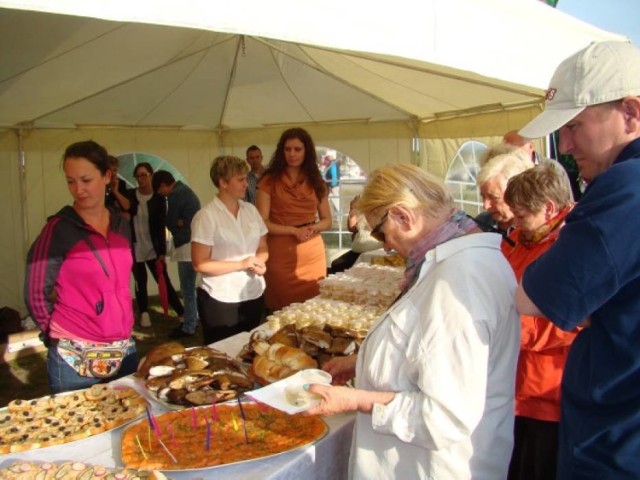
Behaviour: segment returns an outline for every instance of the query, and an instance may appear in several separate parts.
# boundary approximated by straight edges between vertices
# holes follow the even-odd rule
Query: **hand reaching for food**
[[[357,355],[348,355],[350,356],[338,357],[334,357],[323,365],[323,370],[331,374],[333,379],[333,385],[343,385],[355,377],[355,370],[357,359]]]

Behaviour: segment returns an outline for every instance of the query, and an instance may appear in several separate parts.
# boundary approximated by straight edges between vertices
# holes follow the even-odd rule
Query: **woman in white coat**
[[[481,232],[473,221],[457,208],[440,180],[412,165],[397,165],[380,169],[371,174],[357,207],[373,227],[372,235],[406,259],[405,284],[397,300],[371,329],[358,355],[331,360],[325,367],[334,377],[334,386],[355,377],[355,387],[312,385],[304,386],[311,392],[321,396],[321,402],[310,410],[308,414],[331,414],[346,411],[357,411],[350,461],[350,477],[355,478],[506,479],[512,446],[515,370],[519,346],[519,317],[514,307],[515,277],[500,250],[500,235]]]

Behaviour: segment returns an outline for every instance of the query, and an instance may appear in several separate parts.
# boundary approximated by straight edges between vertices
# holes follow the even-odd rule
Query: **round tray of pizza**
[[[329,426],[318,416],[289,415],[265,405],[252,402],[238,402],[172,411],[156,416],[151,416],[128,426],[123,432],[121,444],[122,463],[129,468],[168,471],[197,470],[267,458],[297,449],[315,443],[327,434]]]

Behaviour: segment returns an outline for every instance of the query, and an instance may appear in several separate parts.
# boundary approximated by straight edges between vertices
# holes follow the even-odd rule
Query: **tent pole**
[[[415,118],[411,123],[411,128],[413,132],[411,141],[412,163],[417,166],[422,167],[423,163],[422,154],[420,147],[419,127],[419,123]]]
[[[22,232],[23,252],[27,252],[29,247],[28,242],[29,237],[28,233],[27,202],[26,173],[26,157],[24,147],[24,132],[22,127],[17,130],[18,142],[18,157],[20,182],[19,180],[20,188],[20,193],[22,217],[21,228],[22,226]]]

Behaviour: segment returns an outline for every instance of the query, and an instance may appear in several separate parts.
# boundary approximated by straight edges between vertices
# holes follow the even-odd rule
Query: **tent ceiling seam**
[[[197,61],[186,75],[183,75],[182,80],[176,83],[173,88],[168,92],[149,109],[146,114],[142,115],[140,119],[135,124],[140,124],[143,120],[147,118],[155,111],[169,98],[190,78],[198,67],[204,60],[206,58],[208,51],[214,46],[210,45],[205,51],[201,51],[202,54],[198,61]]]
[[[402,113],[410,118],[418,119],[414,114],[373,94],[350,82],[338,77],[318,64],[316,60],[309,55],[305,49],[311,47],[300,44],[300,50],[307,58],[309,62],[304,62],[288,53],[284,50],[273,44],[263,37],[251,37],[262,43],[269,48],[273,49],[290,58],[318,72],[328,76],[341,83],[347,85],[368,97],[378,101],[383,104]]]
[[[26,74],[36,69],[44,66],[58,59],[90,44],[126,26],[126,24],[120,24],[114,28],[90,39],[80,44],[74,46],[58,54],[48,58],[28,68],[13,74],[6,78],[0,79],[0,83],[4,83],[10,81]]]
[[[512,93],[535,97],[542,97],[544,92],[540,89],[534,87],[522,85],[523,89],[516,88],[513,85],[496,78],[486,79],[488,80],[474,79],[457,74],[449,73],[445,69],[440,70],[433,68],[423,68],[413,65],[407,65],[399,61],[393,61],[391,56],[387,55],[380,55],[374,58],[371,55],[364,52],[358,52],[336,49],[314,45],[305,45],[311,49],[315,49],[340,54],[374,62],[380,62],[388,65],[422,73],[430,74],[490,88],[504,90]],[[424,60],[415,60],[427,65],[432,63]],[[455,67],[447,67],[448,70],[456,70]],[[470,72],[479,77],[483,75]],[[302,47],[306,44],[300,44]]]
[[[196,51],[181,57],[174,57],[174,59],[170,61],[149,69],[129,78],[71,102],[58,107],[41,114],[32,119],[20,122],[20,124],[34,123],[38,120],[53,114],[64,110],[75,105],[115,89],[139,79],[150,73],[159,71],[176,63],[208,51],[218,45],[226,42],[232,40],[233,37],[223,38],[220,42],[215,42],[205,47],[201,48]]]
[[[230,93],[234,80],[236,76],[239,52],[244,45],[244,36],[240,35],[236,43],[232,66],[227,83],[225,90],[223,103],[218,122],[217,130],[221,133],[224,129],[224,120],[225,114],[228,108],[229,99]]]
[[[307,114],[308,118],[315,122],[314,118],[305,106],[287,80],[281,68],[280,64],[277,60],[274,50],[267,42],[266,45],[269,49],[269,52],[273,60],[279,74],[288,91],[289,91],[301,108]],[[295,61],[302,62],[289,55],[285,55],[289,58],[291,58]]]
[[[404,85],[394,81],[391,79],[382,77],[381,75],[366,68],[362,65],[356,63],[350,59],[348,54],[344,54],[343,59],[359,69],[366,72],[370,75],[380,79],[384,82],[390,83],[424,97],[432,99],[455,108],[459,106],[443,100],[434,96],[423,93],[416,90],[407,85]],[[389,105],[398,110],[403,112],[412,118],[418,118],[417,116],[408,112],[401,107],[397,105],[386,102]],[[384,102],[380,97],[369,92],[363,92],[368,94],[369,96],[378,100]],[[345,81],[343,78],[341,81],[350,85],[354,88],[359,89],[357,86]]]

